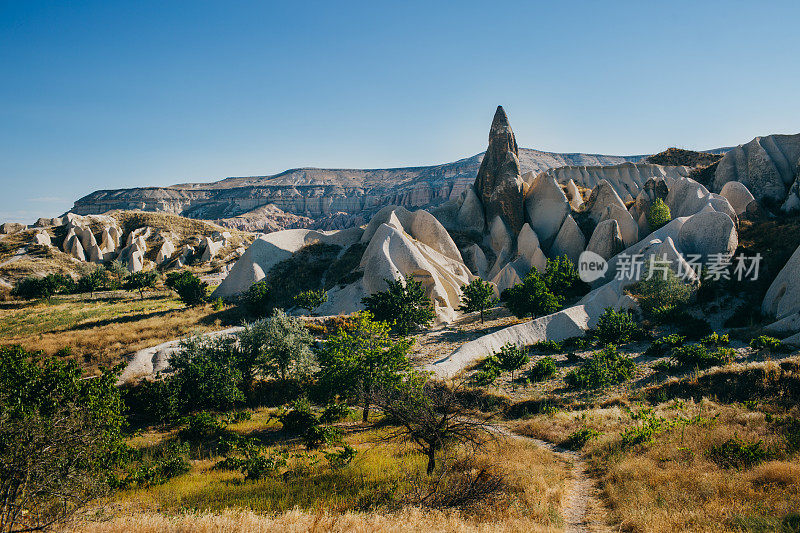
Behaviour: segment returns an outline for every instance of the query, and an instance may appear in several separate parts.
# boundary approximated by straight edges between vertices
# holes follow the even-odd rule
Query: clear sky
[[[38,216],[57,216],[71,207],[73,201],[93,190],[214,180],[229,176],[264,175],[299,166],[361,168],[437,164],[484,151],[495,105],[504,105],[520,146],[556,151],[633,154],[657,152],[670,146],[701,149],[744,143],[760,134],[800,132],[800,2],[649,2],[420,2],[200,1],[0,1],[0,221],[33,222]]]

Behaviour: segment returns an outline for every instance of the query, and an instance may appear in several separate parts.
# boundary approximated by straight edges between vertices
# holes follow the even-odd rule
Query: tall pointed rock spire
[[[498,105],[489,133],[489,144],[483,159],[474,184],[475,190],[483,205],[487,226],[498,216],[514,234],[518,234],[524,223],[523,196],[523,180],[521,179],[517,143],[503,107]]]

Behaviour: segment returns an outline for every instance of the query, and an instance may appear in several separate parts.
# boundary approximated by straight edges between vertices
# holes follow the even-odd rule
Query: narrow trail
[[[519,435],[502,426],[494,426],[500,434],[512,438],[524,440],[545,448],[568,462],[572,465],[571,478],[566,488],[562,513],[565,524],[564,533],[602,532],[611,531],[604,516],[603,506],[597,495],[598,491],[595,482],[587,473],[587,466],[580,453],[562,448],[553,443],[530,437]]]

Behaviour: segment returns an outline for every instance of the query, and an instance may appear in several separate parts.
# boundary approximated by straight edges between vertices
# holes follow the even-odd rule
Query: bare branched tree
[[[459,401],[457,393],[464,383],[453,388],[428,379],[427,375],[419,373],[412,373],[399,383],[382,387],[375,392],[375,403],[390,419],[392,423],[397,425],[397,430],[391,433],[389,438],[407,438],[414,442],[427,457],[428,461],[426,472],[429,476],[436,469],[436,453],[449,444],[459,444],[471,446],[476,448],[497,437],[497,433],[489,423],[475,418],[467,411]]]

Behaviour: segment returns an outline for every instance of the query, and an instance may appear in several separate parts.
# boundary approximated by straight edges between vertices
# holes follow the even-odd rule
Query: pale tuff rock
[[[754,196],[750,192],[744,184],[736,181],[728,181],[722,188],[719,194],[728,201],[735,212],[736,215],[740,215],[745,212],[748,205],[754,200]]]
[[[713,185],[714,190],[721,191],[723,186],[730,181],[738,181],[745,185],[755,198],[761,201],[765,199],[780,205],[785,202],[788,189],[796,178],[797,165],[800,160],[800,134],[793,135],[771,135],[756,138],[727,152],[718,164]]]
[[[506,263],[511,259],[514,247],[514,239],[511,232],[498,214],[490,224],[489,233],[487,237],[488,245],[495,254],[496,259],[488,274],[488,278],[493,278]]]
[[[690,172],[690,168],[683,166],[667,166],[645,163],[636,163],[626,162],[621,164],[604,166],[563,166],[550,169],[545,172],[552,176],[558,183],[568,185],[569,181],[586,188],[593,189],[603,180],[607,181],[622,199],[630,195],[635,199],[648,180],[652,179],[669,181],[688,176]]]
[[[477,244],[473,244],[464,250],[462,254],[465,263],[472,273],[476,276],[483,278],[487,277],[488,265],[487,259],[482,249]]]
[[[652,275],[655,276],[663,276],[664,272],[657,267],[666,264],[677,275],[691,282],[699,281],[699,275],[678,251],[671,237],[667,236],[652,252],[646,255],[645,262],[649,269],[651,264],[657,266]]]
[[[597,254],[606,260],[621,252],[625,248],[619,228],[618,222],[614,219],[609,219],[599,223],[593,233],[586,248],[586,250]]]
[[[710,256],[717,254],[722,254],[727,257],[732,256],[738,244],[738,236],[734,223],[728,215],[715,211],[698,213],[692,216],[684,223],[679,232],[676,242],[684,254],[700,254],[703,262],[707,262]]]
[[[485,216],[484,218],[483,207],[473,188],[469,187],[464,193],[463,201],[458,211],[456,218],[456,225],[463,231],[473,231],[479,233],[483,233],[486,227]]]
[[[208,262],[214,259],[223,247],[224,243],[220,241],[215,241],[209,237],[205,237],[202,242],[202,246],[203,251],[201,255],[201,262]]]
[[[525,202],[526,215],[531,227],[537,235],[542,247],[549,248],[552,244],[565,219],[570,212],[570,205],[565,194],[552,176],[545,174],[541,174],[534,179]]]
[[[540,243],[536,234],[527,222],[523,227],[518,237],[517,248],[517,257],[524,259],[527,265],[527,269],[535,268],[540,272],[545,271],[547,259],[540,247]]]
[[[784,318],[800,310],[800,265],[800,247],[798,247],[778,274],[767,291],[762,304],[762,312],[769,316],[773,316],[779,319]]]
[[[511,263],[507,263],[491,280],[495,287],[495,295],[498,296],[505,290],[513,286],[522,282],[519,272],[514,267]]]
[[[584,251],[586,244],[585,237],[571,215],[568,215],[557,235],[550,252],[550,257],[556,257],[564,255],[568,258],[575,264],[577,264],[580,253]]]
[[[567,338],[583,335],[588,327],[589,317],[582,306],[575,306],[544,317],[539,318],[498,331],[464,344],[447,357],[426,366],[422,370],[431,371],[439,378],[450,378],[459,373],[462,369],[494,352],[499,351],[501,347],[508,343],[514,344],[521,347],[528,346],[537,342],[547,340],[561,341]]]
[[[800,162],[799,160],[795,171],[796,177],[788,192],[786,199],[781,208],[785,213],[795,213],[800,210]]]
[[[422,284],[432,301],[438,318],[443,321],[451,321],[460,303],[460,287],[468,283],[473,276],[462,262],[445,256],[433,248],[411,237],[403,230],[387,223],[380,226],[376,231],[362,257],[360,265],[364,272],[362,280],[365,295],[386,290],[386,279],[395,280],[407,276],[412,276]]]
[[[589,198],[585,204],[585,211],[592,222],[596,224],[600,222],[608,206],[617,206],[623,210],[627,210],[624,204],[612,185],[607,180],[603,179],[594,187]]]
[[[71,230],[64,242],[63,251],[74,258],[85,263],[86,259],[83,247],[77,235]]]
[[[361,242],[367,243],[371,240],[380,225],[394,219],[394,224],[416,239],[435,249],[444,255],[461,262],[461,255],[452,239],[440,222],[428,212],[421,210],[411,212],[400,206],[387,206],[382,209],[371,219],[362,236]]]
[[[569,179],[566,186],[566,195],[573,210],[579,210],[583,203],[583,199],[581,194],[578,188],[573,180]]]
[[[475,190],[482,204],[486,221],[493,220],[497,215],[503,220],[514,235],[518,233],[524,221],[522,208],[523,204],[523,182],[521,177],[517,143],[503,108],[498,106],[490,130],[488,147],[483,159],[475,181]]]
[[[108,226],[103,229],[101,236],[101,241],[100,248],[104,255],[106,254],[110,254],[117,251],[120,244],[121,232],[117,226]]]
[[[152,232],[152,228],[148,227],[140,227],[130,232],[126,240],[126,246],[130,246],[134,240],[140,237],[145,241],[151,236]]]
[[[4,223],[0,225],[0,234],[10,234],[17,233],[24,230],[25,226],[22,224],[10,222],[8,223]]]
[[[52,246],[51,238],[49,234],[45,231],[38,231],[33,237],[32,244],[46,246]]]
[[[600,219],[601,223],[608,220],[614,220],[618,223],[620,232],[625,247],[631,246],[639,241],[639,227],[637,223],[626,209],[613,204],[606,207]]]
[[[175,252],[176,250],[172,240],[166,238],[163,243],[159,249],[155,262],[159,265],[163,264],[169,261]]]
[[[359,228],[350,228],[345,230],[326,232],[304,229],[285,230],[262,235],[249,246],[244,254],[234,265],[228,275],[214,292],[213,297],[230,297],[244,292],[253,284],[264,278],[266,274],[275,264],[290,257],[293,253],[310,244],[318,242],[340,246],[346,248],[358,242],[362,236],[363,230]]]
[[[719,195],[710,193],[704,186],[689,178],[681,178],[673,182],[670,186],[666,201],[670,209],[673,218],[693,215],[703,209],[706,205],[711,204],[713,209],[726,214],[738,225],[738,218],[734,210],[725,198]]]

